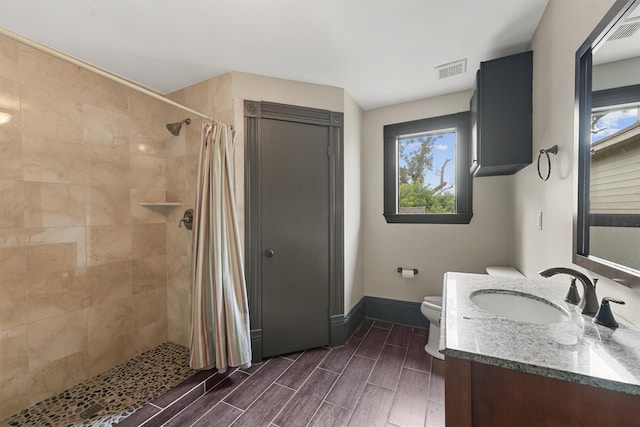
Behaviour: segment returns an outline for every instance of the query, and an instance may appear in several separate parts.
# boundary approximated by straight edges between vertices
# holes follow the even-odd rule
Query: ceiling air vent
[[[435,67],[436,77],[439,80],[447,78],[466,73],[467,65],[467,58],[440,65]]]
[[[635,17],[625,20],[623,24],[615,30],[613,34],[608,38],[608,41],[616,40],[621,39],[628,38],[634,35],[640,28],[640,15],[639,17]]]

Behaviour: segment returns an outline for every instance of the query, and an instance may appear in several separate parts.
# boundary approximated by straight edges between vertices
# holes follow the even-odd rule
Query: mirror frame
[[[636,274],[630,269],[625,269],[621,266],[589,255],[589,224],[588,220],[589,210],[590,178],[590,125],[592,105],[592,58],[593,52],[606,38],[610,33],[615,25],[631,10],[640,6],[640,0],[617,0],[576,53],[575,96],[575,122],[577,126],[578,167],[577,186],[577,211],[574,216],[574,239],[573,262],[593,272],[629,287],[640,287],[640,276]]]

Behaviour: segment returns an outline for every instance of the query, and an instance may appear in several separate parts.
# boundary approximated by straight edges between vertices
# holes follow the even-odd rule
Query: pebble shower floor
[[[189,352],[187,348],[173,343],[165,343],[123,363],[104,373],[90,379],[24,410],[0,422],[0,427],[16,427],[20,426],[55,427],[69,426],[78,427],[106,427],[114,424],[133,413],[145,403],[160,395],[195,373],[188,365]]]

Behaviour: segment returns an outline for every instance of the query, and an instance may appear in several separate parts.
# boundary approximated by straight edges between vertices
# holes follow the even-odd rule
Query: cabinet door
[[[532,159],[532,51],[482,63],[476,79],[476,88],[470,109],[474,109],[473,102],[477,103],[477,118],[475,129],[477,140],[477,152],[475,157],[477,164],[472,173],[477,177],[481,176],[504,175],[513,174],[531,163]]]
[[[640,396],[628,394],[518,371],[452,357],[447,355],[445,362],[445,414],[447,427],[543,426],[554,427],[579,426],[600,426],[623,427],[639,425],[637,410],[640,404]]]

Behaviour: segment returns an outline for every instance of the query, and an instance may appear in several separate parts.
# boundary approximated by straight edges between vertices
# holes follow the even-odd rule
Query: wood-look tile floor
[[[437,427],[444,426],[444,363],[426,354],[424,350],[428,330],[367,319],[345,346],[334,348],[314,348],[301,353],[272,358],[246,370],[233,370],[225,374],[201,374],[202,389],[191,388],[197,379],[187,382],[150,403],[119,424],[123,426],[249,426],[283,427],[288,426],[387,426],[420,426]]]

